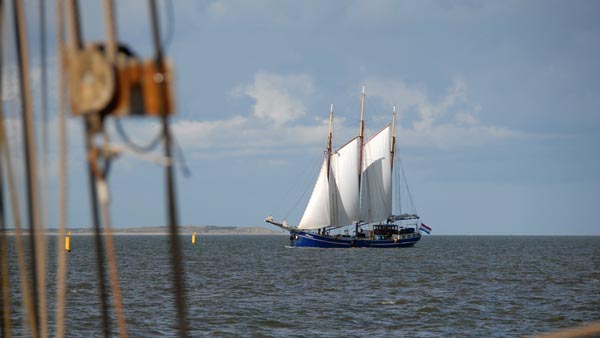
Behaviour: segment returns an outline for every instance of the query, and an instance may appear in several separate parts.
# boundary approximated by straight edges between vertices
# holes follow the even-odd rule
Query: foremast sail
[[[333,104],[331,104],[330,109],[327,148],[326,158],[324,160],[308,204],[303,215],[298,227],[301,229],[316,229],[324,227],[330,224],[330,208],[331,206],[329,194],[330,182],[330,173],[332,141],[333,109]]]
[[[327,176],[328,169],[327,164],[327,159],[324,159],[321,169],[314,188],[308,203],[298,227],[300,229],[308,229],[306,230],[322,228],[329,225],[330,221],[329,183]]]
[[[330,111],[330,121],[327,156],[323,163],[308,204],[299,224],[299,229],[315,229],[332,226],[342,226],[351,224],[359,220],[360,215],[359,202],[359,177],[356,172],[360,162],[360,139],[357,137],[351,140],[335,152],[331,153],[331,128],[333,116],[333,104]]]

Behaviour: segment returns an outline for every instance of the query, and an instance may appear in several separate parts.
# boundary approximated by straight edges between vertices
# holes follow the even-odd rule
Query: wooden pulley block
[[[118,116],[133,115],[141,115],[158,116],[162,113],[169,115],[174,114],[173,85],[173,78],[170,63],[165,61],[157,67],[156,61],[151,59],[145,60],[141,60],[134,57],[120,53],[117,59],[116,65],[118,84],[115,103],[114,114]]]
[[[95,45],[90,45],[81,50],[71,52],[69,56],[68,72],[69,80],[69,87],[72,110],[72,114],[79,115],[103,111],[109,106],[115,95],[116,79],[114,69],[107,59],[103,52]]]

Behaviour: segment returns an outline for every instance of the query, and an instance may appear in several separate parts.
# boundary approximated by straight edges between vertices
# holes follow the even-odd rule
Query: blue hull
[[[402,235],[400,239],[375,240],[360,238],[355,238],[345,237],[337,238],[329,236],[323,236],[302,231],[290,231],[291,237],[291,246],[300,247],[331,248],[388,248],[411,247],[420,240],[421,236],[417,233]]]

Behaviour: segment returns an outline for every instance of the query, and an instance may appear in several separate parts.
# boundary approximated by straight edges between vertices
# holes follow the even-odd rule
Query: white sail
[[[359,220],[360,215],[359,202],[359,178],[358,174],[359,154],[360,150],[359,145],[359,138],[355,138],[331,155],[330,174],[330,199],[331,207],[330,212],[331,220],[330,225],[335,226],[339,226],[350,225],[354,222]]]
[[[363,161],[361,203],[361,220],[371,223],[386,220],[392,213],[392,181],[391,148],[390,143],[391,139],[390,126],[388,125],[364,144],[363,151]]]
[[[329,182],[327,178],[327,160],[325,159],[322,166],[310,199],[298,227],[300,229],[318,229],[329,225],[330,221]]]

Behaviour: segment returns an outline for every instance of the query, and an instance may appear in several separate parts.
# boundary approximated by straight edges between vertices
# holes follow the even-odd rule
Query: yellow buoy
[[[71,232],[69,231],[67,236],[65,238],[65,249],[67,252],[71,252],[70,240]]]
[[[196,232],[194,232],[192,236],[192,244],[195,245],[196,243]]]

